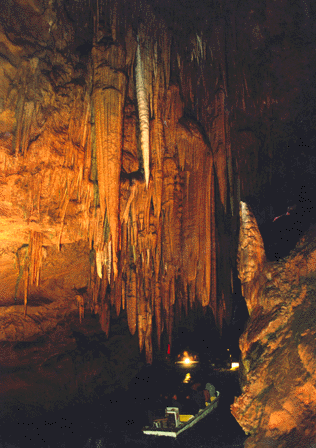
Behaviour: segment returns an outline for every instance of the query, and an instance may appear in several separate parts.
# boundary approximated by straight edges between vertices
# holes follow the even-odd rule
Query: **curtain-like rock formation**
[[[314,297],[315,293],[315,227],[302,239],[290,256],[281,261],[273,263],[266,261],[262,241],[255,218],[245,203],[241,203],[240,211],[241,229],[239,245],[239,274],[250,316],[245,331],[240,339],[242,395],[236,399],[231,408],[233,414],[246,433],[251,435],[245,443],[245,447],[272,446],[280,448],[312,447],[316,440],[315,420],[316,410],[316,385],[315,366],[316,362],[315,323],[316,310]]]
[[[185,2],[167,2],[164,9],[155,0],[47,1],[4,1],[0,19],[0,174],[0,249],[3,284],[0,296],[3,305],[25,302],[30,307],[39,287],[44,296],[53,300],[57,296],[49,267],[59,262],[53,248],[71,252],[81,247],[77,266],[70,266],[64,281],[65,297],[77,297],[79,289],[86,288],[85,307],[99,315],[102,328],[109,335],[111,306],[118,314],[125,306],[131,333],[138,332],[140,349],[145,347],[148,362],[152,359],[151,333],[155,323],[159,345],[162,332],[167,332],[171,341],[174,318],[193,306],[211,307],[219,328],[230,320],[232,283],[236,266],[237,206],[240,198],[259,191],[273,174],[277,142],[288,136],[287,125],[299,118],[298,105],[308,79],[312,79],[315,53],[311,44],[314,31],[311,10],[298,15],[291,2],[285,2],[285,16],[274,2],[239,8],[230,0],[209,4],[197,2],[195,16]],[[299,36],[292,54],[289,49],[294,35]],[[25,255],[31,238],[34,250]]]

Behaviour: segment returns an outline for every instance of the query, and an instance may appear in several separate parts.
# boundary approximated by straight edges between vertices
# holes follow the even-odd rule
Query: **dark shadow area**
[[[316,192],[315,178],[316,172],[315,138],[313,134],[304,134],[302,129],[299,129],[296,135],[292,134],[286,141],[281,142],[274,156],[273,172],[271,177],[271,181],[263,184],[256,196],[242,198],[251,208],[256,218],[263,239],[268,260],[273,261],[287,256],[295,247],[300,238],[316,221],[316,206],[315,202]]]

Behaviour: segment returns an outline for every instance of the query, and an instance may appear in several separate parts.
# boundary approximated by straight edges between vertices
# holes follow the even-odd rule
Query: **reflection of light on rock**
[[[191,375],[190,373],[186,373],[186,375],[183,381],[183,383],[189,383],[191,379]]]
[[[232,362],[231,365],[231,370],[235,370],[239,368],[239,362]]]

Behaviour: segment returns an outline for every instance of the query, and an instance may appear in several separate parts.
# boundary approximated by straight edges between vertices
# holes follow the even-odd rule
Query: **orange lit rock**
[[[241,359],[242,363],[241,370],[242,396],[236,398],[231,408],[233,414],[244,430],[250,435],[244,446],[248,448],[255,448],[269,442],[272,446],[285,448],[297,446],[308,447],[316,440],[316,431],[314,421],[316,413],[316,378],[314,373],[316,364],[315,319],[316,311],[314,303],[315,271],[307,271],[306,266],[311,266],[316,254],[313,241],[313,230],[297,246],[290,256],[277,263],[269,263],[265,261],[263,245],[255,219],[246,204],[241,203],[241,227],[239,249],[239,272],[250,316],[246,329],[240,339]]]
[[[151,363],[153,318],[156,324],[158,345],[164,332],[171,338],[175,318],[197,305],[211,308],[219,329],[230,320],[237,249],[237,208],[242,197],[260,192],[261,186],[270,180],[277,153],[275,141],[288,141],[287,124],[299,123],[306,112],[298,98],[306,98],[305,87],[313,77],[312,14],[305,6],[299,16],[291,2],[269,2],[258,14],[247,4],[242,15],[231,1],[223,8],[222,2],[199,2],[192,15],[182,2],[169,2],[170,8],[156,8],[153,1],[91,0],[48,2],[36,0],[12,0],[1,3],[0,43],[0,304],[3,309],[3,328],[10,327],[9,336],[16,341],[40,330],[58,325],[60,314],[68,318],[68,311],[84,324],[87,311],[99,317],[98,326],[110,336],[110,319],[125,308],[130,334],[138,336],[138,345],[145,350],[147,361]],[[252,242],[239,253],[240,276],[252,320],[253,339],[244,337],[240,344],[255,360],[261,356],[261,339],[276,351],[279,338],[269,338],[269,332],[276,332],[284,319],[290,323],[292,313],[304,306],[310,292],[301,286],[302,275],[313,276],[316,257],[299,255],[279,265],[266,263],[262,242],[256,225],[251,218],[241,229],[242,241]],[[149,161],[142,156],[139,114],[136,98],[135,62],[138,35],[142,49],[142,63],[149,113],[150,164],[145,186],[144,166]],[[34,303],[41,307],[37,324],[21,324],[21,313],[5,313],[15,302],[21,307],[24,303],[25,322],[29,323]],[[304,368],[312,370],[310,343],[298,343],[298,356]],[[76,309],[77,296],[84,297],[84,310]],[[283,337],[290,340],[291,332],[282,327]],[[302,37],[292,49],[293,34]],[[284,295],[290,297],[291,306],[284,306]],[[49,306],[43,306],[42,299],[51,301]]]
[[[50,3],[44,11],[39,1],[14,1],[15,7],[5,4],[1,12],[0,121],[0,187],[1,261],[6,267],[3,274],[7,279],[0,301],[13,302],[17,283],[18,299],[32,295],[33,282],[45,280],[44,252],[56,248],[61,251],[85,246],[78,258],[88,260],[88,267],[78,267],[77,277],[84,279],[81,286],[87,289],[86,307],[101,316],[101,326],[108,334],[110,308],[115,306],[117,313],[126,305],[129,327],[132,334],[139,330],[140,346],[144,347],[150,361],[152,318],[156,321],[158,340],[164,328],[171,336],[174,317],[195,304],[211,307],[219,327],[230,317],[231,286],[226,277],[231,274],[237,247],[225,230],[226,224],[236,231],[237,225],[230,217],[236,214],[234,161],[237,151],[232,145],[227,99],[226,70],[221,51],[224,47],[225,31],[222,21],[208,37],[201,32],[175,38],[182,28],[177,21],[174,37],[169,16],[159,15],[148,1],[143,9],[125,1],[117,8],[116,2],[100,2],[91,7],[89,2],[69,2],[66,13],[63,8],[55,9]],[[135,84],[136,35],[140,38],[144,79],[149,108],[150,174],[146,190]],[[238,156],[244,159],[249,148],[256,154],[256,140],[243,138],[238,147]],[[25,250],[35,234],[43,244],[32,252],[31,270]],[[64,280],[65,300],[76,297],[76,283]],[[14,265],[21,250],[25,256],[18,267],[7,269],[7,263]],[[46,296],[54,300],[55,292],[46,288]],[[230,187],[230,209],[227,205],[228,182]],[[243,167],[236,169],[243,182]],[[38,274],[42,265],[44,278]],[[136,32],[134,23],[141,24]],[[253,177],[256,167],[251,165]]]

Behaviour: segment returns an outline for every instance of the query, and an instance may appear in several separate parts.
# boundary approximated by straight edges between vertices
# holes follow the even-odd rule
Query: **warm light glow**
[[[184,358],[183,360],[179,361],[177,361],[177,364],[181,364],[187,366],[191,366],[193,364],[197,364],[198,362],[198,361],[191,358]]]
[[[186,384],[190,382],[191,378],[191,374],[190,373],[186,373],[186,375],[183,381],[183,383],[187,383]]]
[[[192,355],[190,354],[186,351],[184,351],[182,357],[179,353],[178,357],[178,361],[176,361],[176,364],[181,364],[188,367],[192,365],[192,364],[196,364],[200,361],[197,360],[197,355]]]
[[[231,365],[231,370],[235,370],[239,368],[239,362],[232,362]]]

